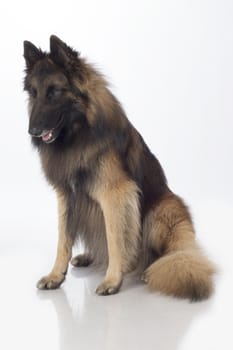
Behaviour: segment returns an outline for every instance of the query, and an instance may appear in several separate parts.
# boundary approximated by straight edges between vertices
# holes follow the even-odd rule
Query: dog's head
[[[82,83],[84,86],[85,78],[85,71],[78,53],[69,47],[56,36],[51,36],[50,41],[50,53],[45,53],[39,49],[30,42],[24,41],[24,56],[26,64],[26,76],[24,82],[24,89],[29,93],[29,132],[35,145],[42,143],[51,143],[58,139],[66,138],[72,130],[79,128],[85,125],[86,121],[87,96],[82,88]]]

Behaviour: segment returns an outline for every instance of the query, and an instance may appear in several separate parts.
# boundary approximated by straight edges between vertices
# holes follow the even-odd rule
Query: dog
[[[50,38],[50,53],[44,52],[29,41],[24,41],[24,56],[26,65],[24,87],[29,96],[29,132],[33,144],[38,151],[46,178],[56,192],[58,201],[59,235],[56,260],[50,273],[37,282],[38,289],[57,289],[65,279],[69,262],[75,267],[106,264],[106,276],[95,292],[99,295],[109,295],[119,292],[125,274],[133,271],[137,273],[150,289],[168,295],[180,298],[187,298],[194,301],[208,298],[213,290],[213,276],[216,268],[203,253],[196,241],[194,228],[189,210],[183,200],[169,189],[164,172],[159,162],[151,152],[141,136],[127,118],[122,106],[110,90],[104,77],[77,52],[53,34]],[[77,240],[83,243],[84,253],[72,258],[72,247]]]

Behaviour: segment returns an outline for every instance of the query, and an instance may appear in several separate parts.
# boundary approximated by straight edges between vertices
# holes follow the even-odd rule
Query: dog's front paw
[[[120,282],[116,282],[105,280],[107,281],[104,281],[97,287],[96,292],[99,295],[105,295],[103,296],[109,295],[116,294],[119,290],[121,286],[121,280]]]
[[[57,275],[53,274],[50,274],[46,276],[41,278],[38,282],[37,284],[37,288],[41,290],[47,290],[59,288],[59,287],[64,280],[65,278],[66,277],[62,274]]]

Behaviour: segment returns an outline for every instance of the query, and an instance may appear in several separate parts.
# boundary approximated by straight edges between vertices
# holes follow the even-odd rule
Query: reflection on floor
[[[36,350],[40,348],[58,350],[91,349],[114,350],[144,349],[173,350],[177,349],[184,350],[220,350],[223,338],[232,350],[231,328],[232,323],[226,321],[232,306],[232,282],[231,275],[233,259],[227,239],[228,234],[232,228],[230,220],[230,211],[225,208],[221,218],[216,219],[211,227],[203,212],[199,212],[198,230],[209,232],[202,240],[203,244],[212,255],[212,259],[218,262],[221,272],[217,279],[217,286],[215,294],[210,300],[198,304],[150,293],[142,283],[131,277],[125,279],[120,293],[112,296],[100,297],[93,292],[104,275],[89,268],[69,268],[67,279],[59,290],[51,291],[39,291],[34,287],[38,278],[48,271],[53,259],[54,247],[43,245],[43,236],[40,242],[34,242],[27,229],[19,228],[18,239],[12,232],[13,228],[9,226],[4,226],[4,233],[0,249],[0,268],[1,280],[0,303],[0,319],[1,327],[0,348],[5,350],[12,349]],[[221,227],[221,240],[218,234]]]
[[[99,278],[91,274],[87,277],[84,271],[76,272],[72,274],[81,276],[78,288],[76,281],[72,279],[66,287],[60,291],[51,293],[38,293],[42,299],[50,299],[54,305],[57,314],[58,320],[60,339],[60,349],[65,350],[69,344],[68,349],[76,349],[78,344],[82,345],[82,349],[98,348],[97,343],[104,349],[156,349],[154,348],[163,349],[166,343],[166,349],[177,349],[181,344],[184,336],[188,330],[192,323],[193,319],[210,307],[211,302],[193,305],[189,303],[177,301],[161,296],[149,294],[143,286],[131,281],[126,282],[120,294],[107,297],[99,297],[94,295],[93,292]],[[178,316],[182,308],[182,317]]]

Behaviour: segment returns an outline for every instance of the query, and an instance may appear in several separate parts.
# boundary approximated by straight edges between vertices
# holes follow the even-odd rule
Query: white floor
[[[0,349],[5,350],[21,349],[26,350],[48,349],[59,350],[87,349],[120,350],[132,349],[185,350],[206,350],[233,349],[232,329],[233,293],[232,268],[233,264],[232,243],[233,224],[231,220],[233,209],[230,205],[207,203],[200,205],[192,205],[199,239],[209,254],[219,264],[220,274],[216,280],[216,292],[209,301],[198,303],[191,303],[149,293],[145,286],[127,278],[119,294],[106,297],[97,296],[94,291],[102,276],[88,268],[77,269],[70,267],[66,281],[58,291],[39,291],[34,287],[37,280],[49,271],[53,261],[56,244],[56,216],[54,208],[42,208],[39,214],[34,212],[33,206],[25,205],[30,209],[28,214],[19,209],[12,222],[7,215],[1,223],[0,266]],[[15,204],[9,200],[5,209],[7,210]],[[49,213],[45,221],[45,213]]]

